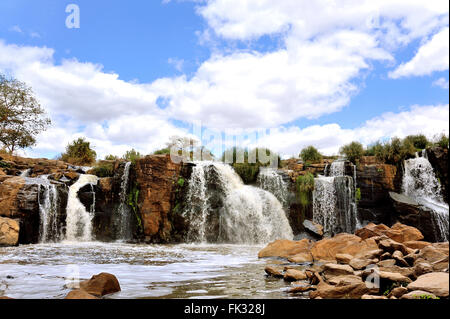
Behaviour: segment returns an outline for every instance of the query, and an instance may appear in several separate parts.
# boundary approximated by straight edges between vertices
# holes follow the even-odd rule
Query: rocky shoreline
[[[299,241],[279,240],[272,242],[259,252],[258,258],[268,258],[282,261],[282,266],[269,266],[265,268],[266,276],[279,278],[292,283],[288,293],[316,299],[430,299],[449,298],[449,242],[433,243],[425,241],[421,232],[416,228],[398,223],[390,227],[380,224],[376,225],[371,223],[352,234],[342,233],[330,238],[326,238],[316,242],[307,239],[303,239]]]

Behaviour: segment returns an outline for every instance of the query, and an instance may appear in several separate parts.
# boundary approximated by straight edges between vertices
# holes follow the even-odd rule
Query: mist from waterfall
[[[195,162],[189,181],[187,195],[187,206],[183,214],[190,224],[187,240],[193,242],[222,242],[248,244],[265,243],[277,239],[293,239],[293,234],[282,205],[274,195],[269,192],[257,187],[245,185],[230,165],[219,162],[204,162]]]
[[[67,213],[66,220],[66,240],[71,241],[93,241],[92,232],[92,221],[95,211],[95,193],[92,189],[94,200],[88,212],[85,207],[78,197],[78,191],[83,187],[87,185],[96,185],[98,181],[98,177],[93,175],[85,174],[81,174],[76,182],[69,187],[69,191],[66,212]]]
[[[276,169],[268,167],[261,167],[257,179],[257,186],[271,193],[279,200],[283,207],[287,207],[288,203],[288,197],[289,193],[288,186],[287,182],[284,180],[283,175],[279,173]]]
[[[131,162],[126,162],[124,166],[123,172],[121,180],[121,186],[119,196],[120,201],[117,211],[118,216],[117,217],[118,238],[124,240],[130,239],[131,237],[130,212],[129,208],[127,204],[127,194],[129,182],[129,174],[130,170]]]
[[[426,157],[426,152],[422,152],[422,157],[419,157],[417,153],[415,158],[409,159],[404,162],[404,174],[402,184],[402,190],[404,194],[412,198],[422,205],[430,209],[432,212],[433,217],[437,234],[440,241],[448,241],[449,233],[449,206],[443,201],[441,186],[434,172],[434,170],[431,164]]]

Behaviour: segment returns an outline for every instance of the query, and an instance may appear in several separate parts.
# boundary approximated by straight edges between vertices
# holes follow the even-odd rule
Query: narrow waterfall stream
[[[341,232],[352,233],[361,225],[358,216],[355,195],[355,185],[354,177],[345,175],[345,161],[336,160],[332,163],[329,169],[329,176],[319,176],[315,179],[313,195],[313,221],[321,224],[324,228],[324,233],[331,236]]]
[[[257,179],[257,185],[261,188],[273,194],[280,202],[285,208],[288,204],[288,196],[289,192],[288,189],[288,185],[281,174],[276,170],[278,169],[261,167]]]
[[[274,195],[260,188],[245,185],[230,165],[218,162],[196,162],[188,186],[187,200],[189,204],[183,214],[189,220],[190,226],[187,241],[196,242],[221,242],[250,244],[255,243],[266,243],[275,239],[293,239],[293,234],[282,205]]]
[[[426,156],[426,152],[422,152],[421,158],[417,153],[415,158],[409,159],[404,162],[405,169],[402,184],[402,189],[404,194],[412,198],[422,205],[430,209],[432,212],[435,225],[434,225],[440,241],[448,241],[449,237],[449,206],[443,201],[441,190],[441,186],[434,172],[434,170]]]
[[[130,219],[130,212],[127,203],[127,194],[129,182],[129,177],[131,162],[126,162],[124,166],[121,182],[121,187],[119,195],[120,201],[119,206],[117,211],[118,215],[118,230],[119,234],[118,238],[122,240],[126,240],[131,238]]]
[[[95,192],[93,192],[94,196],[94,202],[89,212],[78,198],[78,191],[84,186],[89,184],[92,185],[96,185],[98,181],[98,177],[93,175],[81,174],[76,182],[70,186],[66,211],[67,211],[66,222],[66,240],[71,241],[89,241],[93,240],[92,233],[92,218],[94,217],[95,201]]]

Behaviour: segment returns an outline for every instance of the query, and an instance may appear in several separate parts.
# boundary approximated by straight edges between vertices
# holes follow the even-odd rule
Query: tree
[[[133,148],[125,153],[122,158],[125,160],[129,161],[133,163],[134,163],[143,156]]]
[[[300,155],[301,159],[305,162],[317,162],[321,161],[323,157],[319,152],[314,146],[309,146],[301,150]]]
[[[79,138],[68,144],[66,148],[66,152],[61,155],[60,160],[76,165],[90,165],[94,163],[96,159],[96,153],[90,146],[90,142],[86,141],[85,138]]]
[[[35,145],[36,141],[36,135],[45,130],[51,123],[50,119],[45,117],[45,112],[35,97],[32,89],[24,83],[12,78],[8,78],[0,74],[0,141],[7,150],[12,153],[18,148],[26,148]]]
[[[405,140],[410,141],[414,146],[417,150],[421,150],[426,148],[426,147],[430,145],[430,143],[425,135],[421,134],[417,134],[419,135],[410,135],[405,138]]]
[[[118,160],[118,156],[110,154],[105,156],[105,160],[110,160],[115,161],[113,160]]]
[[[364,154],[364,149],[362,144],[358,142],[350,142],[352,143],[343,146],[340,150],[340,154],[345,155],[347,159],[356,165]]]

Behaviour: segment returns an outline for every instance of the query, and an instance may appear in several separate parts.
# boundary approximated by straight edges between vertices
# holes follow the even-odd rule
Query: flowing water
[[[404,164],[405,168],[402,184],[403,192],[406,195],[416,200],[417,202],[431,210],[433,215],[436,231],[440,241],[448,241],[449,237],[449,207],[442,198],[441,187],[439,182],[435,175],[434,170],[426,156],[426,152],[424,152],[420,158],[417,153],[416,158],[406,160]]]
[[[189,220],[190,226],[187,240],[191,242],[219,242],[251,244],[256,243],[266,243],[275,239],[293,239],[293,234],[282,205],[273,194],[260,188],[245,185],[230,165],[218,162],[196,162],[188,185],[187,200],[189,204],[183,215]]]
[[[258,259],[256,254],[263,246],[221,245],[136,245],[121,243],[67,243],[63,242],[54,244],[23,245],[16,247],[0,247],[0,295],[6,295],[13,298],[63,298],[76,283],[72,278],[88,279],[93,275],[102,272],[112,273],[118,278],[122,291],[107,298],[281,298],[302,297],[289,295],[286,291],[291,285],[282,280],[265,277],[264,268],[268,264],[281,262],[276,260]]]
[[[281,174],[276,170],[278,169],[261,167],[258,176],[257,181],[257,185],[261,188],[271,193],[279,200],[283,207],[287,207],[288,203],[288,193],[289,195],[288,185],[284,179],[282,174]]]
[[[98,181],[98,177],[93,175],[81,174],[77,182],[70,186],[66,211],[67,211],[66,224],[66,239],[70,241],[92,241],[92,220],[94,216],[95,204],[95,192],[93,192],[94,196],[94,202],[91,207],[90,211],[87,211],[85,207],[78,198],[78,191],[83,187],[87,185],[96,185]]]
[[[119,206],[117,211],[118,215],[119,226],[118,224],[119,235],[118,237],[123,240],[131,239],[130,215],[130,211],[127,204],[127,195],[129,180],[129,174],[130,170],[131,162],[126,162],[125,164],[123,173],[121,181],[121,187],[119,195],[120,201]]]
[[[58,226],[58,193],[56,185],[52,184],[48,181],[47,176],[40,177],[46,182],[37,185],[39,186],[38,193],[39,198],[38,200],[39,204],[40,220],[39,242],[43,243],[51,241],[57,241],[61,238],[60,230]],[[40,191],[42,187],[43,191]]]

